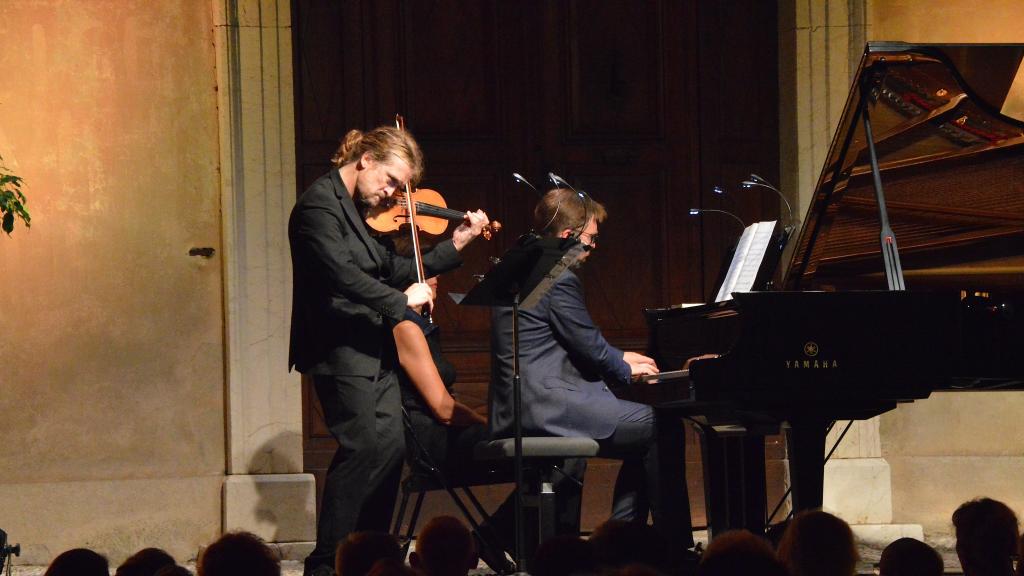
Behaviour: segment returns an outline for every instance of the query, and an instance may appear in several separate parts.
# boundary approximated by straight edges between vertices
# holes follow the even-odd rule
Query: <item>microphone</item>
[[[559,176],[549,171],[548,176],[551,182],[557,187],[561,187],[563,186],[570,189],[575,193],[581,198],[589,198],[589,195],[584,191],[578,191],[574,188],[565,180]]]
[[[730,217],[739,223],[742,229],[746,228],[745,222],[732,212],[716,209],[689,208],[689,216],[695,216],[707,213],[718,213],[726,215]]]
[[[566,181],[562,178],[552,172],[549,172],[548,175],[549,180],[557,187],[565,187],[576,192],[574,188]]]
[[[750,189],[756,186],[768,189],[772,191],[782,199],[786,206],[789,214],[790,223],[795,222],[795,216],[791,205],[787,198],[776,187],[772,185],[765,179],[751,172],[749,180],[745,180],[741,182],[741,186],[746,189]]]
[[[539,190],[538,190],[528,181],[521,175],[517,172],[513,172],[512,175],[515,181],[526,185],[532,189],[540,196],[542,196]]]

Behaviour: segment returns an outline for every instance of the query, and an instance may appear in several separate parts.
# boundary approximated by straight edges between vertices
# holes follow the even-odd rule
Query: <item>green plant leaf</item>
[[[16,218],[20,218],[24,223],[26,227],[30,227],[31,216],[23,204],[27,201],[21,190],[23,179],[9,172],[8,168],[2,164],[2,157],[0,157],[0,214],[3,218],[0,222],[0,229],[9,235],[13,232]]]

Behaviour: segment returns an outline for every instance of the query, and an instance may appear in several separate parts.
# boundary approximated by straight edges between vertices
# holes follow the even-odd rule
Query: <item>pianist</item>
[[[609,345],[587,312],[581,281],[572,270],[566,270],[536,306],[520,312],[519,325],[523,431],[525,435],[593,437],[600,445],[599,456],[623,461],[614,489],[611,517],[615,519],[646,523],[650,511],[655,527],[679,549],[693,546],[686,486],[682,476],[682,428],[677,421],[656,430],[655,414],[651,407],[618,399],[608,387],[629,385],[633,379],[659,371],[653,359],[634,352],[624,352]],[[534,228],[542,237],[575,237],[591,251],[597,247],[598,226],[607,216],[602,204],[563,188],[546,192],[534,211]],[[495,437],[510,437],[513,433],[513,402],[511,388],[513,369],[512,308],[495,308],[492,317],[492,345],[490,409],[490,428]],[[678,465],[664,466],[659,462],[657,437],[680,450],[664,458]],[[661,477],[671,467],[676,478]]]

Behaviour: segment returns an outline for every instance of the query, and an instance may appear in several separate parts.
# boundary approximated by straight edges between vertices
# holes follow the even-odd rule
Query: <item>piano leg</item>
[[[787,443],[793,512],[821,508],[823,499],[824,458],[826,431],[829,422],[815,419],[791,420],[787,435]]]
[[[659,474],[657,496],[661,500],[659,516],[655,518],[655,527],[674,545],[686,549],[694,547],[692,523],[690,513],[688,490],[685,471],[685,431],[686,423],[676,414],[655,408],[655,412],[657,451]]]
[[[697,426],[701,439],[704,474],[705,498],[709,532],[712,538],[730,529],[746,529],[756,533],[764,533],[766,510],[765,451],[763,435],[738,432],[721,433],[708,426]]]
[[[767,490],[765,456],[765,438],[763,434],[748,433],[741,441],[743,470],[741,475],[742,479],[743,499],[743,512],[742,527],[756,534],[763,534],[766,528],[767,502]]]

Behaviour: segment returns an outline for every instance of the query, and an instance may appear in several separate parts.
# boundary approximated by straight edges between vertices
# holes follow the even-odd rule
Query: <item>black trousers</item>
[[[690,549],[694,545],[685,473],[685,435],[683,423],[677,418],[659,417],[651,407],[621,400],[616,428],[611,436],[599,440],[599,457],[623,460],[615,483],[612,507],[612,519],[646,523],[649,511],[655,527],[672,545]]]
[[[304,562],[306,575],[322,565],[333,569],[336,545],[354,531],[388,532],[400,480],[404,451],[404,440],[399,389],[395,372],[386,371],[375,378],[344,376],[313,376],[314,383],[327,425],[339,446],[327,471],[318,521],[316,547]]]
[[[456,481],[463,478],[473,478],[475,473],[483,476],[490,466],[475,462],[473,454],[475,445],[479,442],[489,439],[486,426],[477,424],[467,427],[446,426],[434,420],[433,416],[419,409],[407,408],[413,432],[416,437],[409,436],[405,439],[410,452],[414,457],[420,448],[432,464],[438,467],[446,477]]]

